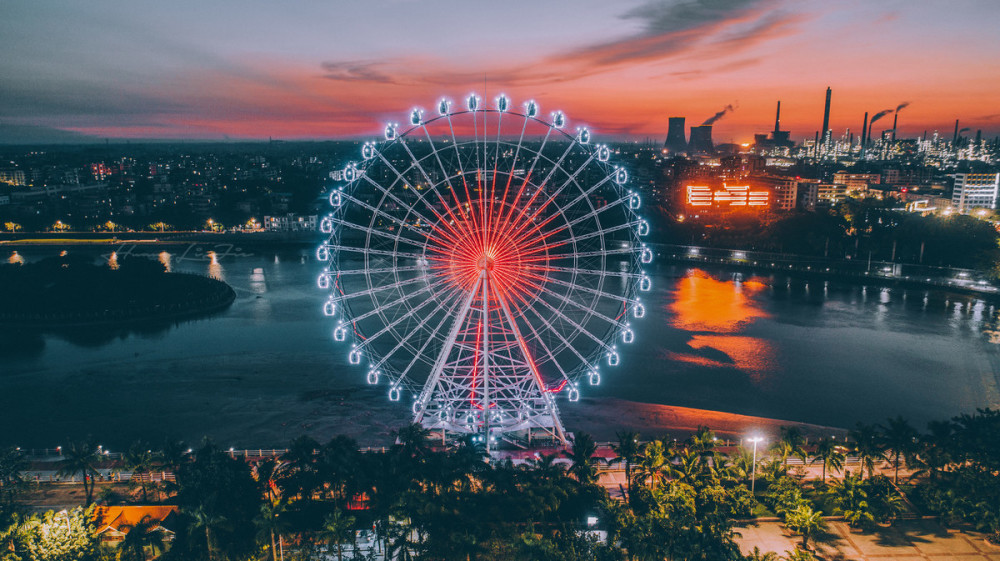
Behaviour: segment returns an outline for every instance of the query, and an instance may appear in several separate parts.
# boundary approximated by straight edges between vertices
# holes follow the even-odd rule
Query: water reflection
[[[769,341],[742,333],[752,322],[770,316],[760,305],[754,296],[767,288],[765,284],[755,279],[726,281],[718,280],[701,271],[690,271],[685,278],[678,282],[674,300],[668,307],[672,325],[689,333],[685,348],[667,351],[665,359],[711,367],[733,367],[748,373],[753,381],[761,381],[766,373],[773,372],[777,366],[774,349]]]
[[[12,251],[14,252],[9,256],[8,261],[9,264],[24,264],[25,262],[24,258],[16,251]]]
[[[165,251],[161,251],[158,255],[158,259],[160,263],[164,266],[166,272],[172,272],[172,264],[171,259],[172,257],[170,253]]]
[[[214,279],[225,282],[224,270],[219,262],[218,257],[215,251],[208,251],[207,254],[210,258],[210,263],[208,269],[208,276]]]
[[[672,326],[689,331],[735,332],[756,319],[770,317],[751,296],[766,288],[766,284],[754,279],[743,281],[722,281],[714,279],[704,272],[695,270],[688,273],[685,279],[678,282],[674,301],[669,307]]]
[[[119,269],[119,264],[118,259],[117,252],[112,252],[109,257],[107,263],[108,267],[113,270]]]

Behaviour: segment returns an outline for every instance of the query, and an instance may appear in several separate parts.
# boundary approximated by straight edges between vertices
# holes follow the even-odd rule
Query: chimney
[[[777,105],[775,123],[774,130],[776,133],[780,131],[780,108],[781,102],[779,101],[781,100],[777,101]]]
[[[714,147],[712,141],[712,125],[691,126],[690,133],[690,140],[688,152],[692,154],[714,154]]]
[[[954,132],[953,141],[953,146],[957,145],[959,132],[959,121],[960,120],[956,119]]]
[[[664,147],[668,151],[674,153],[679,153],[686,152],[687,148],[687,142],[685,138],[685,117],[670,117],[669,120],[668,132]]]
[[[867,142],[868,118],[868,112],[865,112],[863,125],[861,133],[861,147],[864,148]]]
[[[896,130],[898,122],[898,112],[897,110],[894,114],[894,120],[892,130],[892,136],[891,136],[893,143],[896,139]]]
[[[823,122],[822,133],[825,139],[829,130],[829,123],[831,104],[832,89],[828,86],[826,93],[824,116]]]

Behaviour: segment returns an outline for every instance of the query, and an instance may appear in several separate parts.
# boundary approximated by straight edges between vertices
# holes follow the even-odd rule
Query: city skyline
[[[814,1],[758,0],[705,0],[692,2],[564,3],[537,5],[521,2],[481,5],[471,12],[458,2],[426,4],[402,1],[365,4],[299,3],[290,6],[261,3],[140,5],[119,2],[14,4],[3,7],[0,44],[8,54],[0,64],[6,79],[1,82],[0,141],[11,141],[26,130],[38,138],[64,141],[111,138],[148,139],[326,139],[375,135],[385,120],[400,121],[414,104],[430,108],[441,95],[459,98],[472,91],[492,97],[502,91],[518,103],[534,97],[545,112],[564,109],[571,125],[587,125],[604,136],[663,139],[669,116],[683,116],[695,126],[730,104],[734,108],[716,122],[716,142],[752,142],[753,134],[773,129],[775,101],[782,101],[782,127],[800,141],[821,130],[826,87],[834,89],[830,125],[835,138],[848,129],[859,132],[863,116],[909,103],[898,118],[902,137],[938,132],[950,138],[955,121],[990,138],[1000,133],[1000,116],[994,102],[1000,69],[991,58],[1000,48],[1000,39],[989,28],[997,5],[981,0],[945,4],[886,2],[877,6],[851,1],[828,7]],[[888,116],[872,132],[892,127]]]

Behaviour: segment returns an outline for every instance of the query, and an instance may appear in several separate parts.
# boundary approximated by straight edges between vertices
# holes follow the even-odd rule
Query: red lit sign
[[[723,185],[723,189],[713,190],[706,186],[687,186],[687,202],[688,206],[715,207],[765,207],[769,205],[770,192],[763,190],[753,190],[748,186],[731,186]]]

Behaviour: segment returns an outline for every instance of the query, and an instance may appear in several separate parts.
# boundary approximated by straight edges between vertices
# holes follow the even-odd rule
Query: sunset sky
[[[263,1],[253,0],[89,1],[5,0],[0,9],[0,127],[39,127],[112,138],[335,138],[373,135],[386,119],[403,120],[409,107],[431,107],[441,95],[459,98],[472,91],[492,97],[502,91],[518,102],[535,97],[544,110],[563,109],[572,123],[586,123],[602,135],[663,138],[669,116],[683,116],[696,125],[730,103],[736,108],[716,123],[715,140],[745,142],[773,127],[775,101],[782,100],[782,125],[798,141],[821,128],[825,87],[833,87],[832,129],[835,135],[860,130],[863,115],[911,102],[898,116],[902,136],[937,130],[950,138],[956,117],[975,134],[1000,135],[1000,0],[847,0],[519,1]],[[891,128],[891,115],[879,122]]]

